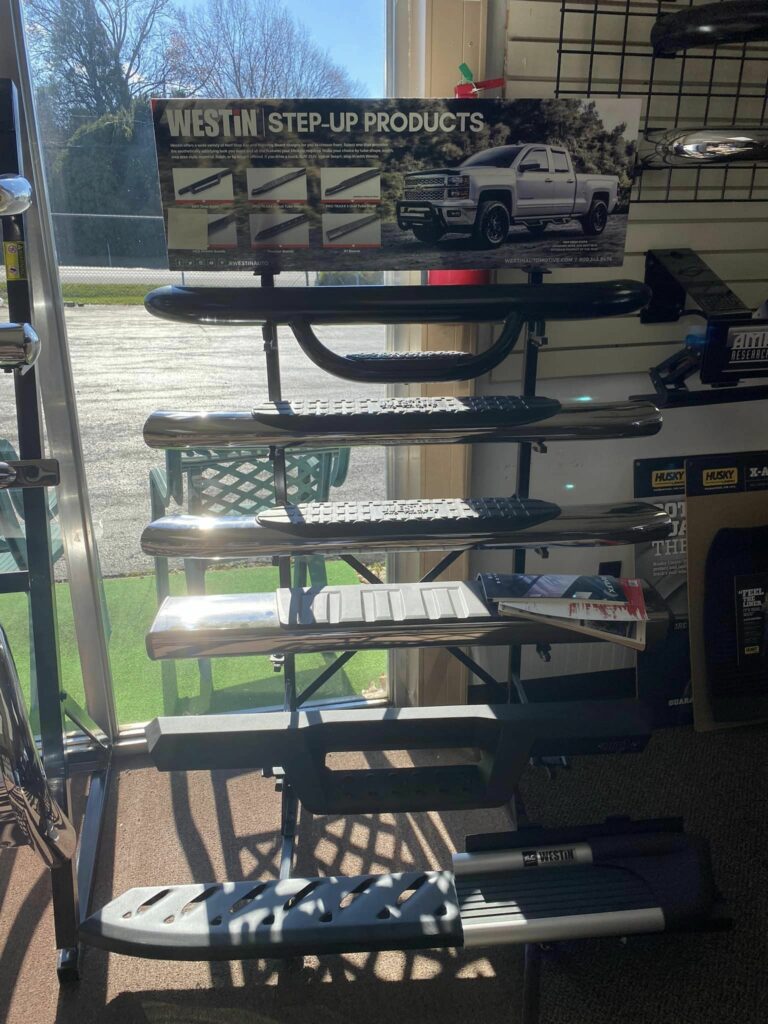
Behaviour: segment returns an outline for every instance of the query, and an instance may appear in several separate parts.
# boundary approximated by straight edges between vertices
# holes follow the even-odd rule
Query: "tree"
[[[188,94],[227,97],[342,97],[360,95],[363,87],[312,41],[306,27],[294,18],[283,4],[274,0],[207,0],[206,4],[190,12],[178,12],[178,30],[174,35],[172,77],[183,88],[186,82]]]
[[[134,99],[164,92],[168,83],[168,51],[171,44],[174,13],[171,0],[27,0],[27,19],[32,52],[42,83],[57,89],[59,105],[73,114],[97,119],[103,115],[129,109]]]

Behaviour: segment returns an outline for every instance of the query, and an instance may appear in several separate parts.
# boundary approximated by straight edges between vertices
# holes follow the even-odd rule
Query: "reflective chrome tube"
[[[36,362],[40,353],[40,341],[37,334],[30,324],[10,323],[0,323],[0,369],[15,369],[32,365]]]
[[[674,166],[699,166],[705,163],[727,163],[737,161],[756,161],[768,159],[768,127],[746,128],[735,126],[717,129],[698,128],[665,132],[657,136],[653,133],[648,133],[647,138],[656,145],[654,151],[644,155],[642,159],[643,166],[650,169]]]
[[[293,589],[267,593],[210,595],[165,598],[145,640],[149,656],[154,660],[372,649],[456,645],[506,645],[510,644],[594,642],[594,638],[547,624],[502,616],[483,599],[478,582],[449,581],[426,583],[327,586],[318,591]],[[656,591],[645,586],[647,650],[665,638],[669,632],[670,612]]]
[[[144,425],[144,440],[151,449],[178,450],[201,447],[218,449],[269,446],[299,447],[455,443],[586,440],[651,436],[661,430],[662,414],[652,402],[594,403],[574,403],[563,406],[551,399],[498,396],[479,398],[429,398],[335,401],[307,400],[261,403],[252,413],[158,412],[151,414]]]
[[[0,627],[0,842],[24,843],[33,846],[47,867],[54,867],[70,860],[74,856],[77,840],[74,828],[53,797],[32,734],[15,666],[4,631]]]
[[[476,547],[598,546],[636,543],[667,538],[671,529],[670,517],[654,505],[636,502],[563,508],[545,502],[500,498],[318,503],[279,507],[254,516],[229,516],[213,517],[182,515],[164,517],[150,524],[142,533],[142,550],[152,556],[216,559],[243,558],[292,553],[379,552],[402,550],[465,550]]]
[[[15,174],[2,174],[0,178],[0,216],[10,216],[24,213],[30,206],[32,202],[32,186],[26,178]]]

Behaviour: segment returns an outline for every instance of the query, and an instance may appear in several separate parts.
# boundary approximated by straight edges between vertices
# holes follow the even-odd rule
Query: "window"
[[[169,348],[160,343],[160,324],[145,312],[142,298],[155,286],[171,283],[212,286],[251,284],[249,273],[170,272],[167,268],[149,95],[171,95],[384,96],[386,0],[254,0],[230,7],[244,16],[228,28],[239,50],[226,54],[213,0],[182,0],[173,10],[139,2],[125,5],[130,32],[109,21],[108,11],[120,4],[97,4],[88,39],[93,64],[82,66],[78,38],[67,36],[67,89],[62,86],[60,47],[43,49],[36,67],[37,98],[75,380],[78,391],[81,435],[106,598],[111,666],[118,716],[123,727],[158,715],[238,710],[283,704],[283,676],[267,657],[152,662],[146,657],[145,636],[158,607],[154,572],[160,569],[161,587],[179,596],[204,585],[209,594],[275,591],[278,571],[267,561],[209,566],[206,573],[172,559],[166,584],[162,580],[164,565],[141,554],[140,534],[154,514],[184,510],[215,501],[253,500],[270,468],[265,450],[233,465],[224,457],[212,468],[147,449],[140,427],[151,410],[199,404],[212,410],[247,409],[267,396],[261,334],[257,329],[219,330],[214,343],[234,346],[229,360],[210,365],[211,333],[196,325],[169,332]],[[385,449],[356,448],[324,467],[331,501],[385,496]],[[385,695],[387,664],[385,652],[364,651],[327,681],[317,698],[353,700]],[[350,386],[309,364],[288,332],[280,331],[284,396],[306,393],[327,397],[346,397]],[[80,701],[79,664],[72,628],[68,574],[63,557],[56,562],[65,683]],[[301,654],[297,663],[297,688],[300,692],[330,664],[330,654]],[[383,326],[347,328],[354,350],[382,351],[386,344]],[[27,5],[28,30],[39,40],[50,39],[57,30],[44,5]],[[324,571],[330,584],[357,583],[356,573],[343,562],[328,558]],[[341,283],[312,273],[289,272],[279,275],[278,286]],[[3,609],[5,618],[26,629],[26,596],[13,594],[14,605]],[[0,418],[0,437],[15,438],[12,408]],[[132,56],[126,37],[148,39],[142,54]],[[358,394],[383,397],[383,386],[359,386]],[[160,44],[171,36],[182,50],[168,53]],[[184,502],[178,506],[167,488],[173,483]],[[160,508],[150,508],[150,492]]]
[[[521,146],[503,146],[480,152],[470,157],[461,164],[460,167],[479,166],[509,167],[520,152],[522,148]]]
[[[543,149],[535,149],[528,152],[523,159],[523,163],[527,166],[537,165],[538,170],[543,171],[549,171],[549,160],[547,150]]]
[[[560,150],[552,150],[555,173],[568,173],[570,169],[567,156],[565,152]]]

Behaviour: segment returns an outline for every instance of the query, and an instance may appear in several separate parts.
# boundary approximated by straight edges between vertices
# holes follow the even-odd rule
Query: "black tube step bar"
[[[479,947],[661,932],[666,930],[707,927],[717,902],[707,846],[685,835],[675,820],[576,827],[563,842],[557,830],[531,829],[509,836],[506,848],[453,855],[453,871],[412,871],[388,874],[142,887],[129,890],[82,923],[80,935],[84,942],[126,955],[175,960],[205,960],[290,957],[339,953],[455,947]]]
[[[467,285],[460,288],[437,288],[429,286],[379,286],[306,288],[302,287],[269,288],[251,287],[210,288],[167,286],[152,291],[145,298],[145,307],[153,315],[176,322],[262,325],[266,322],[288,325],[298,320],[314,324],[459,323],[500,322],[517,313],[524,320],[593,319],[634,313],[647,304],[651,296],[649,289],[640,282],[629,280],[537,285]]]
[[[435,581],[415,583],[325,586],[321,589],[281,589],[274,593],[233,594],[202,596],[169,597],[164,600],[146,637],[148,655],[155,660],[291,653],[455,645],[502,645],[516,643],[551,643],[595,642],[592,638],[550,625],[503,617],[494,604],[485,600],[480,582]],[[656,591],[648,585],[643,590],[647,613],[646,646],[648,650],[667,636],[670,621],[668,609]]]
[[[349,710],[220,715],[154,719],[146,728],[149,752],[159,770],[268,769],[279,763],[301,803],[314,814],[374,813],[498,807],[511,801],[520,776],[530,757],[633,752],[643,750],[650,736],[649,712],[634,700],[541,704]],[[344,771],[327,768],[326,758],[334,752],[399,750],[420,751],[437,749],[476,751],[476,759],[456,764],[430,764],[418,767]]]
[[[549,320],[590,319],[634,313],[646,306],[652,296],[646,286],[630,279],[586,284],[465,286],[460,289],[435,289],[428,286],[400,286],[348,288],[193,288],[170,286],[154,290],[144,299],[147,310],[158,317],[182,322],[233,325],[288,324],[304,353],[325,371],[344,379],[379,383],[470,380],[490,371],[508,356],[515,346],[525,322],[545,317]],[[498,339],[488,348],[475,354],[460,351],[357,354],[342,356],[327,348],[314,333],[312,325],[372,323],[456,323],[503,322]]]
[[[145,421],[144,440],[150,448],[169,450],[200,448],[215,449],[266,446],[298,447],[411,444],[586,440],[643,437],[658,433],[663,423],[660,411],[649,401],[610,403],[573,403],[562,405],[556,400],[540,397],[486,396],[482,397],[426,397],[379,399],[299,400],[261,403],[251,412],[155,412]]]
[[[326,553],[335,551],[466,550],[477,546],[492,547],[598,546],[636,543],[667,538],[672,527],[669,516],[654,505],[637,502],[562,508],[550,502],[514,498],[390,500],[359,502],[312,503],[282,506],[251,516],[209,516],[173,515],[156,520],[143,531],[141,545],[146,555],[211,559],[294,553]]]
[[[768,39],[768,5],[765,0],[723,0],[719,2],[687,7],[678,11],[661,15],[653,27],[651,37],[654,56],[671,56],[680,51],[696,48],[711,48],[730,43],[743,43]]]

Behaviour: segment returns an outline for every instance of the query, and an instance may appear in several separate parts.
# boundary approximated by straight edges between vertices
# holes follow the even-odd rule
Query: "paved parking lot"
[[[142,425],[152,410],[246,410],[267,394],[261,336],[259,329],[188,326],[157,320],[139,306],[86,306],[67,309],[68,332],[90,494],[104,575],[117,575],[149,569],[152,562],[140,553],[139,537],[150,516],[148,477],[150,467],[163,465],[162,453],[148,450],[142,441]],[[382,396],[384,387],[354,384],[326,375],[304,356],[288,330],[280,331],[281,368],[285,398],[316,397]],[[353,448],[347,484],[333,495],[341,498],[376,497],[385,495],[385,454],[382,448]],[[320,337],[341,352],[382,350],[384,346],[384,327],[323,328]],[[14,407],[9,397],[0,404],[0,436],[15,439]]]

